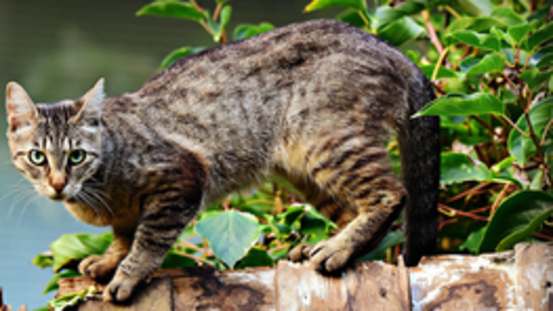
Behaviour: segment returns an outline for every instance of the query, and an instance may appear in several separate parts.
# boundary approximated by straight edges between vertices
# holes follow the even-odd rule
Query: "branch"
[[[489,218],[484,217],[468,212],[457,210],[453,208],[440,203],[438,205],[439,210],[441,208],[454,215],[458,215],[462,216],[476,220],[488,222]]]
[[[431,43],[435,46],[437,50],[440,55],[444,53],[444,49],[440,42],[438,38],[435,30],[433,26],[430,21],[430,16],[428,10],[425,10],[421,12],[424,20],[425,21],[425,25],[428,31],[428,33],[430,37]]]

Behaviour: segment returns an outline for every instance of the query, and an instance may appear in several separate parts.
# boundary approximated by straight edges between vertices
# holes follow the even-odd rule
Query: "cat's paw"
[[[97,281],[102,283],[106,283],[110,280],[114,273],[120,261],[111,256],[105,255],[102,256],[98,255],[92,255],[81,261],[78,268],[80,273],[89,277]]]
[[[309,259],[310,257],[309,253],[310,253],[313,247],[312,245],[301,243],[293,248],[287,255],[287,260],[294,262],[300,262]]]
[[[336,239],[330,239],[318,243],[313,248],[309,254],[310,258],[311,266],[322,273],[335,274],[345,269],[351,261],[354,254],[353,248],[350,247],[340,240]]]
[[[124,302],[128,300],[131,296],[141,279],[137,277],[133,277],[120,272],[117,272],[111,282],[108,284],[103,293],[103,297],[104,301],[119,302]]]

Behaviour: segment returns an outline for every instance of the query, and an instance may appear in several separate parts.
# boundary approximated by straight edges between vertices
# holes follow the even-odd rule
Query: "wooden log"
[[[407,269],[401,263],[397,266],[376,262],[362,263],[336,277],[322,276],[311,268],[308,263],[298,264],[282,261],[273,269],[261,268],[221,272],[205,267],[156,271],[148,285],[138,291],[130,304],[123,306],[104,303],[97,299],[80,305],[80,310],[279,310],[287,311],[298,310],[505,310],[553,310],[553,244],[525,243],[517,246],[514,251],[476,256],[447,255],[424,258],[418,267]],[[93,281],[87,278],[60,279],[60,293],[80,291],[92,285]],[[155,300],[155,308],[149,308],[152,304]]]

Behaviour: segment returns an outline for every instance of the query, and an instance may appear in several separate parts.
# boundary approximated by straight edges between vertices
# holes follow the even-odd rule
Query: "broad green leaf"
[[[436,79],[447,78],[454,78],[459,76],[456,72],[449,69],[443,66],[441,66],[438,71]],[[431,79],[435,68],[435,65],[422,65],[424,66],[420,66],[421,71],[423,72],[428,79]]]
[[[386,235],[379,243],[377,246],[366,254],[360,257],[355,261],[359,262],[364,261],[380,260],[384,258],[387,249],[396,245],[403,243],[405,239],[403,232],[393,231],[389,231]]]
[[[450,94],[441,97],[431,102],[413,116],[414,117],[429,115],[446,116],[452,116],[490,114],[498,114],[503,115],[505,112],[505,106],[498,98],[491,94],[487,93],[475,93],[470,95],[460,94],[462,95]]]
[[[512,26],[507,29],[507,32],[512,39],[517,43],[519,43],[534,29],[535,25],[531,24],[519,24],[521,25],[516,25]]]
[[[492,72],[502,72],[505,65],[505,61],[500,55],[495,53],[491,53],[484,56],[484,58],[478,63],[470,68],[467,72],[467,74],[482,74]]]
[[[426,8],[426,4],[421,2],[411,1],[395,7],[385,6],[387,5],[379,6],[376,10],[376,18],[377,23],[374,26],[380,29],[384,26],[397,20],[405,16],[409,16],[420,12]]]
[[[516,130],[512,129],[508,137],[507,146],[509,151],[512,156],[516,158],[517,162],[521,165],[525,165],[526,161],[533,155],[536,154],[536,147],[531,137],[525,137]],[[538,141],[540,140],[547,125],[553,118],[553,95],[542,100],[531,108],[529,114],[530,122],[531,122]],[[525,116],[523,114],[516,122],[517,127],[528,134],[528,123]],[[553,131],[551,127],[546,137],[553,138]]]
[[[233,210],[222,212],[211,212],[204,214],[201,220],[196,223],[195,230],[209,241],[215,255],[230,268],[233,268],[237,261],[244,257],[252,246],[255,241],[259,236],[259,228],[257,218],[249,214],[240,212]]]
[[[506,42],[510,44],[512,46],[515,44],[514,39],[510,37],[510,35],[502,30],[494,26],[494,27],[491,28],[490,33],[492,34],[499,39],[501,39]]]
[[[489,32],[492,27],[496,27],[501,29],[505,29],[506,25],[494,18],[488,17],[462,17],[452,22],[447,28],[445,32],[447,34],[449,34],[459,30],[472,30],[480,33]]]
[[[468,250],[472,252],[477,252],[479,246],[484,235],[486,228],[487,227],[482,227],[482,228],[476,231],[471,232],[467,238],[459,247],[460,250]]]
[[[169,55],[164,58],[161,64],[159,69],[160,71],[170,66],[177,61],[182,58],[196,53],[206,48],[203,47],[182,47],[171,52]]]
[[[364,14],[356,10],[351,9],[347,9],[335,17],[335,18],[339,20],[360,28],[366,26],[366,22],[365,21],[360,14]]]
[[[520,191],[513,194],[503,201],[498,207],[490,220],[478,249],[478,253],[492,251],[504,250],[511,247],[517,242],[522,241],[528,237],[553,211],[553,197],[542,191]]]
[[[233,36],[235,40],[239,40],[251,37],[271,30],[275,28],[272,24],[264,22],[265,23],[260,23],[259,25],[247,24],[241,24],[239,25],[234,29]]]
[[[70,269],[63,271],[56,274],[50,279],[42,293],[44,295],[59,288],[58,281],[61,279],[65,278],[81,276],[82,275],[78,272],[74,270]]]
[[[54,260],[53,265],[53,269],[56,273],[63,268],[68,263],[82,259],[94,254],[102,255],[114,239],[111,233],[106,233],[101,235],[91,234],[67,234],[62,236],[50,245]]]
[[[550,23],[546,23],[544,27],[542,27],[533,33],[527,40],[527,50],[532,50],[544,42],[552,38],[553,36],[553,22],[548,22]]]
[[[274,263],[273,259],[271,257],[265,249],[258,247],[253,247],[244,258],[240,261],[236,267],[236,269],[243,269],[247,267],[273,267]]]
[[[231,1],[229,0],[216,0],[216,2],[218,5],[222,5],[227,3]]]
[[[533,90],[538,86],[543,83],[549,80],[549,79],[553,74],[553,69],[548,70],[546,71],[542,71],[538,68],[531,68],[519,74],[519,77],[525,81],[530,89]]]
[[[310,12],[316,10],[337,7],[346,7],[361,11],[365,10],[366,6],[366,2],[363,0],[314,0],[306,6],[304,10],[306,12]]]
[[[157,1],[144,6],[136,14],[137,16],[148,15],[153,15],[167,17],[179,18],[192,20],[200,22],[203,18],[203,14],[197,10],[194,6],[189,3],[182,2],[178,1],[173,1]]]
[[[196,261],[188,257],[183,256],[181,253],[173,249],[170,249],[165,255],[163,259],[163,261],[160,268],[163,269],[181,268],[186,267],[191,267],[196,266]]]
[[[500,42],[497,36],[492,34],[481,34],[471,30],[460,30],[452,33],[448,36],[449,41],[453,41],[449,39],[450,37],[456,40],[475,47],[489,49],[499,52],[501,47]]]
[[[461,61],[459,65],[461,72],[466,74],[471,68],[479,63],[482,59],[480,58],[476,58],[472,56],[468,56]]]
[[[492,178],[491,174],[484,164],[480,163],[475,165],[471,159],[466,154],[447,152],[442,152],[441,157],[441,164],[440,168],[441,174],[440,179],[440,183],[445,184],[458,183],[471,180],[472,181],[479,181],[488,180]]]
[[[536,51],[536,52],[532,54],[530,60],[528,61],[528,65],[540,68],[549,66],[553,66],[553,45],[548,45]]]
[[[426,34],[425,28],[421,26],[412,18],[408,16],[405,16],[394,22],[389,24],[378,32],[378,36],[394,46],[400,46],[409,41],[417,38]]]
[[[508,6],[497,6],[492,12],[490,16],[495,18],[507,25],[516,25],[521,24],[527,22],[521,16],[516,13]]]
[[[465,0],[461,1],[455,1],[456,5],[457,5],[461,8],[463,12],[473,16],[480,16],[484,15],[485,16],[489,15],[492,11],[493,6],[490,0]]]
[[[300,231],[303,235],[310,235],[308,242],[313,244],[325,239],[328,237],[332,230],[336,228],[336,225],[321,214],[317,210],[313,208],[308,208],[306,213],[300,219],[301,228]]]

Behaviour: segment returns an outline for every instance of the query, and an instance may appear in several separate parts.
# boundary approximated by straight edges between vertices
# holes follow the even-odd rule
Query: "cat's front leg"
[[[110,280],[119,264],[129,252],[132,244],[132,232],[122,232],[116,228],[114,228],[114,240],[103,255],[92,255],[83,260],[79,265],[79,270],[82,274],[90,277],[98,282],[105,283]]]
[[[118,267],[112,280],[105,289],[103,296],[105,301],[115,301],[120,302],[128,300],[139,283],[144,280],[161,265],[164,255],[176,240],[184,228],[197,212],[201,202],[202,188],[184,190],[173,187],[169,187],[141,197],[143,204],[141,208],[143,215],[136,230],[129,254],[123,260]]]

